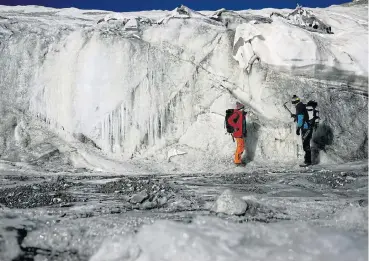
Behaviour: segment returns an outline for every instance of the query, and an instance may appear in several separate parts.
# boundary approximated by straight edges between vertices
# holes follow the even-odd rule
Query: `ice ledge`
[[[332,74],[337,75],[339,78],[341,73],[347,78],[348,75],[358,77],[358,81],[363,82],[367,82],[368,74],[368,65],[367,63],[368,49],[353,49],[351,45],[346,44],[347,36],[332,35],[327,37],[304,30],[298,27],[294,27],[283,21],[277,20],[270,24],[253,24],[249,23],[239,25],[236,30],[233,47],[233,58],[238,61],[239,66],[249,74],[253,63],[257,60],[261,61],[264,65],[272,66],[276,69],[283,68],[283,70],[300,71],[301,74],[314,77],[322,74],[323,78]],[[360,35],[356,33],[351,35],[357,42],[367,41],[367,35]]]

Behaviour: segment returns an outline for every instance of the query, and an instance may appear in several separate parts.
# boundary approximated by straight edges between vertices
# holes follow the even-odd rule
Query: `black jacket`
[[[299,102],[296,106],[296,111],[297,127],[299,128],[308,129],[309,127],[309,115],[307,109],[306,110],[306,105],[301,102]]]

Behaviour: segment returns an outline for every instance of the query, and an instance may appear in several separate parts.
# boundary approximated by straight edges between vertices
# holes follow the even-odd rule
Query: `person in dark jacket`
[[[304,161],[305,165],[310,165],[312,164],[311,157],[311,151],[310,142],[312,138],[312,132],[313,132],[310,124],[308,110],[306,109],[306,105],[300,101],[300,98],[295,95],[293,95],[292,100],[292,104],[295,105],[296,110],[296,114],[294,115],[293,113],[292,117],[294,117],[297,124],[296,134],[299,135],[301,134],[302,139],[303,149],[305,153]]]
[[[244,105],[238,102],[236,104],[236,108],[233,113],[228,119],[228,124],[232,126],[234,129],[234,131],[232,135],[235,140],[237,145],[236,150],[234,157],[234,163],[237,165],[245,165],[245,162],[242,161],[242,155],[245,149],[246,127],[246,113],[244,110]]]

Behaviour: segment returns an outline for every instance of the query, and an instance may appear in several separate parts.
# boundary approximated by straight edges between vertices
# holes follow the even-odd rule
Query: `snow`
[[[0,154],[2,159],[14,161],[29,161],[40,155],[37,151],[44,144],[57,150],[61,157],[60,164],[100,171],[136,173],[159,172],[210,172],[229,167],[232,161],[234,144],[223,128],[225,110],[233,107],[237,100],[244,103],[248,112],[249,135],[246,140],[246,159],[253,164],[276,164],[297,163],[303,155],[300,137],[295,136],[295,126],[282,106],[295,93],[305,101],[314,99],[318,102],[322,120],[319,136],[315,138],[319,158],[322,163],[343,162],[367,158],[367,125],[368,41],[367,4],[311,9],[307,8],[302,11],[268,9],[233,12],[225,10],[197,12],[183,5],[171,11],[152,11],[125,13],[117,13],[97,10],[59,9],[32,6],[0,7],[2,17],[0,21],[1,57],[0,63],[1,115],[4,120],[0,124]],[[304,21],[313,17],[331,28],[333,35],[296,22],[297,16]]]
[[[350,234],[346,234],[333,232],[328,229],[317,230],[305,223],[295,224],[275,224],[267,225],[258,223],[236,224],[212,218],[197,218],[191,224],[187,225],[170,221],[158,221],[151,225],[144,225],[137,235],[124,237],[120,239],[107,240],[99,250],[89,261],[135,260],[139,261],[190,260],[206,261],[217,260],[242,260],[249,261],[258,260],[262,261],[271,260],[315,260],[320,261],[353,260],[362,261],[366,260],[368,254],[365,250],[365,242],[358,243]]]

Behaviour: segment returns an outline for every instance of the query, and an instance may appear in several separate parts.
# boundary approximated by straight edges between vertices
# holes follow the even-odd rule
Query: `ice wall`
[[[13,119],[2,122],[2,155],[6,154],[14,139],[13,129],[22,121],[42,122],[65,139],[82,135],[109,157],[122,160],[147,157],[153,155],[155,159],[167,159],[168,150],[179,149],[185,152],[172,162],[195,162],[198,166],[211,165],[219,161],[230,161],[234,147],[231,138],[223,130],[224,110],[233,106],[236,99],[243,101],[249,110],[247,148],[248,159],[256,161],[291,161],[301,156],[300,140],[294,134],[295,129],[282,105],[295,93],[306,99],[317,99],[326,127],[334,136],[333,142],[322,142],[328,156],[337,160],[346,160],[367,157],[367,4],[353,7],[335,7],[314,10],[324,22],[331,25],[334,35],[325,35],[292,25],[279,17],[268,18],[270,11],[229,12],[224,9],[213,14],[195,12],[187,7],[180,7],[170,12],[154,12],[117,14],[97,11],[65,10],[31,7],[0,7],[0,75],[1,107],[4,118],[14,115]],[[23,130],[32,140],[32,128]],[[321,136],[327,136],[324,128]]]

